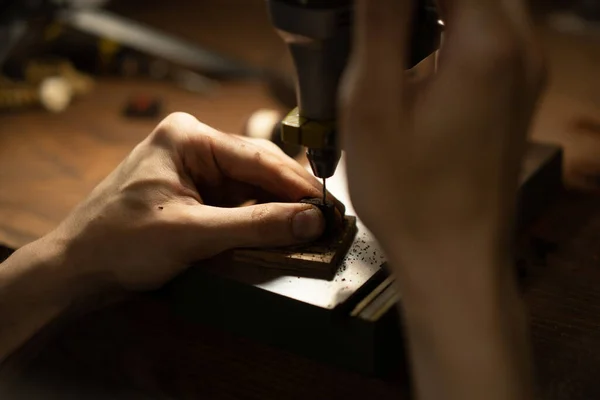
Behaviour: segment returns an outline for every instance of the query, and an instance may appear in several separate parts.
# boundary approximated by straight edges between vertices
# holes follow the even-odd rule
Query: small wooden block
[[[299,246],[294,246],[282,248],[264,249],[237,249],[232,252],[233,261],[267,268],[281,270],[296,275],[332,280],[340,263],[344,258],[353,242],[357,229],[355,216],[345,216],[344,221],[344,227],[338,234],[332,237],[321,239],[315,242]]]

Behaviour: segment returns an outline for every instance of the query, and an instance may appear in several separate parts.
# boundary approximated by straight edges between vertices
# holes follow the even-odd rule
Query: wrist
[[[48,237],[44,237],[19,249],[0,265],[0,318],[2,322],[0,326],[0,363],[4,361],[7,356],[17,349],[37,332],[66,313],[79,298],[82,292],[77,285],[79,280],[66,263],[62,249]]]
[[[459,266],[453,265],[453,261],[445,259],[435,261],[439,267],[435,273],[427,277],[420,273],[404,273],[397,278],[405,314],[407,318],[427,324],[448,326],[465,323],[480,326],[485,325],[485,321],[494,321],[500,316],[511,316],[520,320],[524,313],[524,308],[518,288],[514,271],[510,263],[495,260],[473,258],[467,261],[461,261]]]
[[[520,298],[515,290],[497,291],[498,285],[493,285],[494,289],[487,293],[470,294],[458,291],[452,293],[448,291],[439,296],[431,296],[423,303],[403,301],[403,320],[418,381],[421,392],[432,393],[428,398],[444,397],[455,398],[525,399],[533,398],[531,354],[527,316]]]
[[[460,283],[460,287],[464,286],[463,279],[471,278],[480,284],[496,284],[500,275],[504,278],[512,273],[511,247],[509,229],[495,227],[491,224],[481,224],[461,227],[457,224],[451,231],[429,230],[425,232],[407,232],[400,229],[390,234],[382,235],[381,246],[388,256],[394,269],[405,281],[412,282],[419,286],[434,284],[438,281],[445,286],[454,283]]]
[[[420,391],[432,398],[440,397],[441,393],[453,398],[531,398],[531,359],[526,311],[518,290],[511,262],[505,261],[508,251],[501,253],[488,249],[463,247],[461,243],[455,243],[458,248],[448,251],[445,247],[433,248],[428,252],[412,250],[399,255],[395,252],[388,256],[391,267],[403,264],[402,268],[396,268],[398,285],[402,298],[402,315]]]
[[[413,237],[398,237],[392,246],[390,242],[381,243],[388,257],[390,266],[398,278],[399,289],[406,304],[414,304],[416,308],[446,309],[452,306],[458,308],[497,305],[501,298],[507,296],[518,297],[515,272],[511,255],[511,249],[506,235],[499,234],[500,230],[477,230],[456,232],[452,235],[446,235],[417,240]]]
[[[53,232],[17,250],[13,256],[17,257],[16,263],[22,265],[21,275],[35,283],[40,281],[40,287],[44,288],[44,296],[58,307],[65,309],[70,308],[75,304],[90,296],[97,294],[99,289],[98,279],[79,264],[71,248],[71,243]],[[18,262],[23,259],[22,263]]]
[[[77,294],[75,286],[69,283],[74,281],[76,276],[66,262],[65,253],[59,244],[47,237],[43,237],[20,248],[8,259],[9,265],[8,271],[10,275],[9,280],[17,284],[21,283],[30,285],[40,292],[38,296],[43,296],[47,303],[61,309],[67,308],[71,302],[76,300]]]

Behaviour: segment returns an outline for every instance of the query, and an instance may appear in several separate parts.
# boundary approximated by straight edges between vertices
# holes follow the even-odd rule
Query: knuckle
[[[263,223],[267,220],[269,216],[272,212],[272,205],[266,205],[261,207],[257,207],[252,211],[251,218],[253,224],[259,225]]]
[[[270,163],[272,170],[274,174],[274,178],[276,176],[282,177],[279,179],[291,177],[291,175],[288,175],[293,172],[291,167],[283,161],[275,158],[276,157],[271,157],[270,159]]]
[[[254,162],[257,164],[259,164],[263,162],[263,154],[261,150],[257,149],[253,152],[253,153],[252,157]]]
[[[272,236],[271,228],[272,228],[270,223],[271,217],[274,213],[272,205],[267,205],[256,208],[252,211],[251,218],[252,223],[256,230],[256,235],[263,236],[271,234]]]
[[[273,145],[273,141],[272,143],[270,140],[263,138],[260,138],[256,139],[256,141],[257,143],[268,147]]]
[[[183,112],[173,112],[166,117],[163,121],[165,123],[175,127],[182,126],[194,125],[198,123],[198,121],[195,117],[190,114]]]
[[[280,160],[275,154],[267,148],[253,143],[249,143],[250,148],[252,151],[252,162],[257,165],[259,165],[264,168],[271,168],[275,171],[281,171],[285,167],[285,163]]]
[[[259,138],[252,141],[259,146],[265,149],[272,151],[278,151],[280,150],[278,146],[270,140],[262,138]]]
[[[272,237],[275,235],[281,235],[281,229],[277,229],[277,228],[281,219],[277,217],[285,214],[284,211],[280,205],[274,204],[267,204],[256,208],[252,211],[251,218],[252,223],[256,230],[255,234],[266,237],[267,236]]]
[[[200,122],[194,117],[188,113],[180,112],[175,112],[170,114],[161,121],[153,132],[152,139],[157,142],[161,142],[169,141],[177,137],[184,132],[195,126]]]
[[[264,138],[243,137],[242,136],[241,140],[248,142],[261,147],[265,145],[270,141]]]

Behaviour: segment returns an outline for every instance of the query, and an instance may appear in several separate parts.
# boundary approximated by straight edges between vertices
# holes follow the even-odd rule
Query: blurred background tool
[[[91,77],[76,70],[67,60],[55,59],[51,60],[32,60],[26,64],[23,73],[23,80],[12,80],[7,77],[0,76],[0,110],[19,110],[41,106],[45,109],[52,112],[61,112],[65,110],[74,98],[87,94],[92,90],[94,82]]]
[[[162,102],[160,98],[144,94],[138,94],[131,97],[127,102],[123,111],[123,114],[128,117],[139,118],[157,118],[161,116],[162,108]]]
[[[125,47],[166,60],[174,64],[219,77],[253,79],[264,77],[265,72],[154,29],[100,8],[106,1],[62,0],[0,0],[0,66],[11,53],[17,53],[17,59],[34,49],[39,47],[41,43],[58,36],[62,28],[70,28],[89,35],[100,38],[105,41],[105,51],[109,51],[106,41],[114,43],[116,47],[120,46]]]

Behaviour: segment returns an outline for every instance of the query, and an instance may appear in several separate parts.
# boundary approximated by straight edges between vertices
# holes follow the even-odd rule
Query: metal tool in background
[[[123,46],[161,58],[183,67],[212,76],[236,79],[264,79],[268,74],[265,70],[253,67],[198,46],[191,43],[97,7],[85,7],[86,3],[73,0],[0,0],[0,67],[12,53],[27,53],[31,46],[41,42],[44,30],[49,24],[58,22],[83,33],[112,40]]]
[[[101,9],[67,9],[57,12],[57,20],[80,31],[96,36],[107,38],[120,44],[154,56],[163,58],[175,64],[187,67],[211,75],[222,77],[241,79],[252,79],[263,78],[266,72],[208,50],[181,39],[156,30],[152,28]]]
[[[294,62],[297,78],[296,92],[298,106],[287,115],[282,122],[281,134],[283,142],[306,146],[307,156],[315,177],[322,178],[325,187],[325,180],[334,174],[341,154],[337,138],[336,115],[336,107],[339,81],[346,66],[351,49],[353,6],[353,0],[268,0],[269,13],[273,24],[287,44]],[[435,52],[439,45],[441,29],[435,3],[428,0],[418,0],[414,10],[411,52],[406,70],[410,69]]]
[[[45,59],[43,60],[30,60],[24,67],[22,80],[14,80],[0,75],[0,111],[12,111],[26,109],[41,106],[48,111],[57,113],[65,110],[75,98],[90,93],[94,85],[93,78],[77,70],[69,61],[60,59]]]

